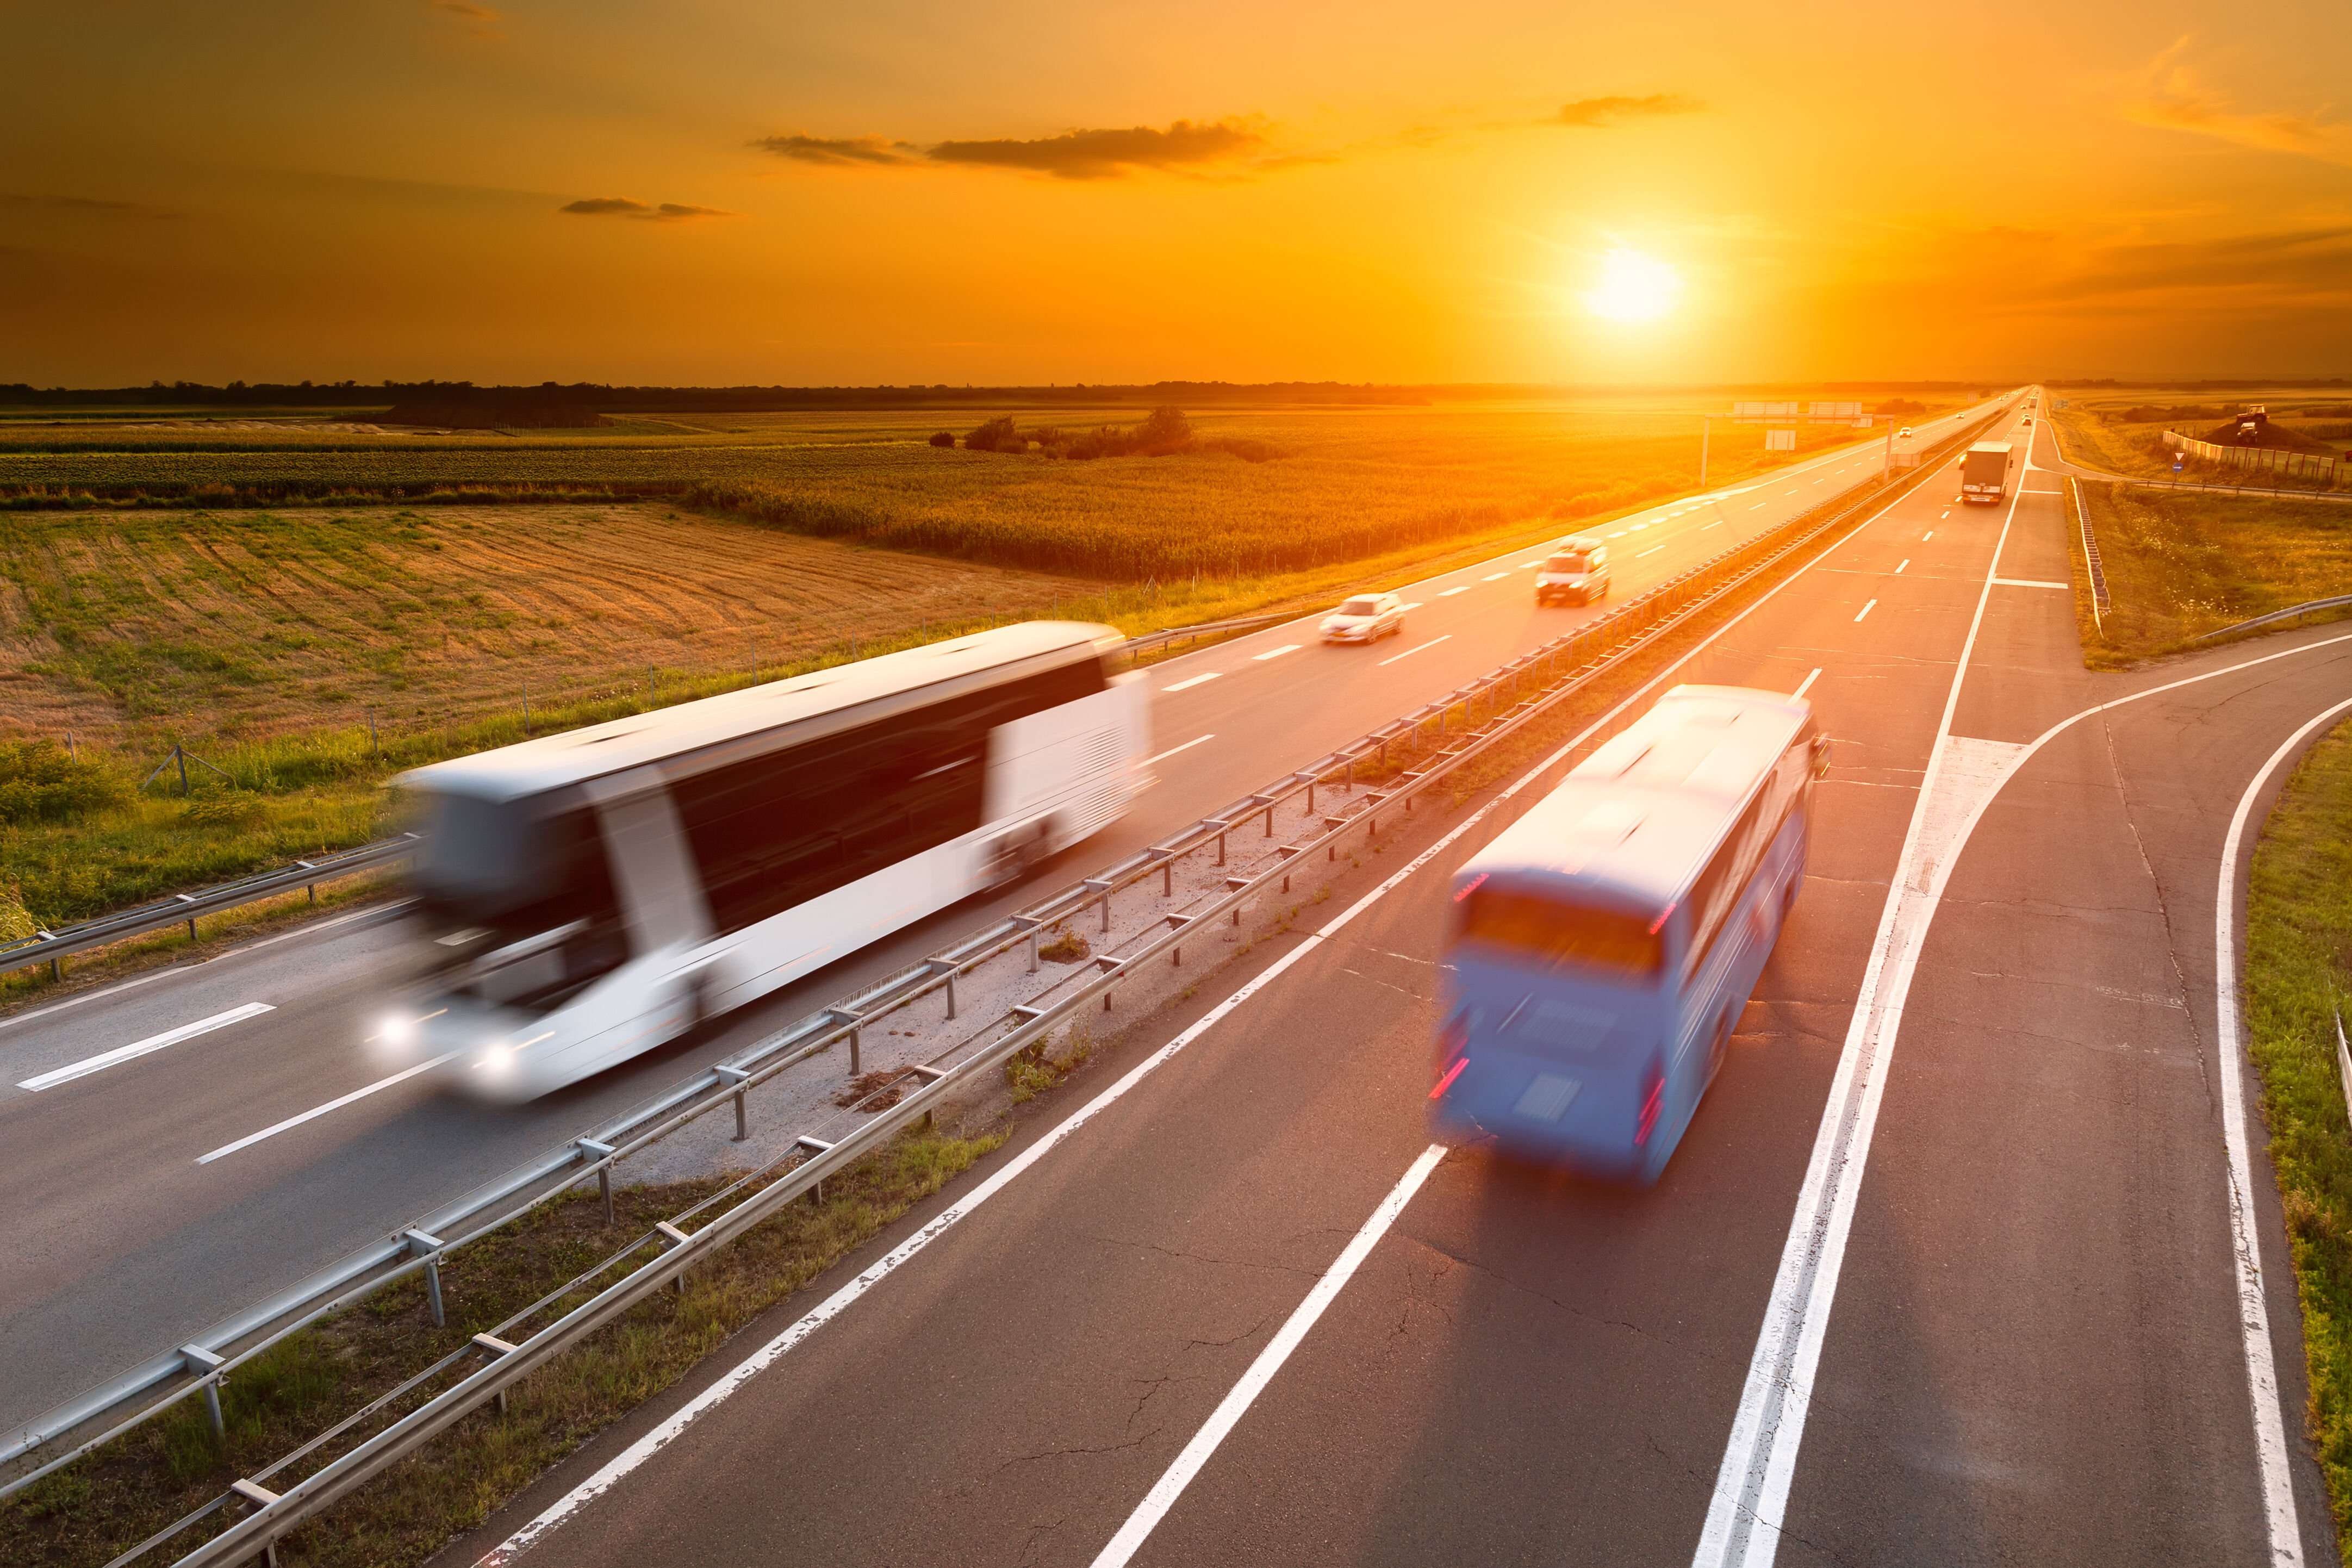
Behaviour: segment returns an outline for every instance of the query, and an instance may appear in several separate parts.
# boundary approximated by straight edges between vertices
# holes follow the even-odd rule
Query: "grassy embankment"
[[[409,1280],[293,1337],[237,1372],[222,1395],[227,1442],[216,1442],[194,1399],[0,1505],[0,1562],[97,1568],[461,1346],[601,1264],[618,1244],[712,1194],[716,1181],[625,1189],[615,1194],[616,1226],[607,1229],[594,1194],[576,1192],[541,1206],[495,1237],[457,1255],[443,1272],[446,1328],[433,1328],[420,1281]],[[684,1292],[663,1290],[516,1387],[505,1415],[488,1407],[313,1524],[278,1542],[279,1563],[341,1567],[419,1563],[614,1420],[667,1387],[765,1310],[799,1289],[1003,1141],[1002,1128],[976,1133],[911,1131],[826,1186],[823,1202],[793,1204],[688,1276]],[[572,1290],[506,1331],[520,1340],[587,1298]],[[478,1364],[468,1360],[402,1399],[385,1419],[411,1410]],[[279,1489],[350,1448],[351,1437],[330,1444],[270,1484]],[[174,1541],[166,1562],[216,1531],[218,1516]],[[604,1279],[631,1273],[650,1256],[649,1248]]]
[[[0,832],[0,891],[47,924],[376,836],[388,823],[381,782],[394,768],[522,738],[524,691],[541,733],[746,684],[755,651],[764,676],[792,673],[1001,621],[1053,613],[1108,621],[1130,632],[1321,602],[1638,505],[1695,481],[1694,404],[1656,398],[1528,408],[1284,410],[1202,416],[1203,436],[1274,444],[1290,456],[1256,463],[1221,454],[1072,462],[928,447],[936,415],[730,416],[725,427],[656,447],[625,433],[526,445],[486,436],[434,447],[392,438],[357,452],[284,450],[283,432],[236,431],[247,453],[16,454],[0,458],[0,485],[54,462],[122,481],[166,463],[185,479],[244,463],[329,472],[356,485],[458,467],[528,485],[598,471],[738,476],[737,517],[708,517],[675,505],[310,508],[263,511],[20,510],[0,515],[0,618],[17,640],[0,695],[0,725],[78,742],[119,781],[133,781],[177,739],[231,773],[230,786],[200,771],[194,808],[156,796],[93,816],[14,818]],[[1760,441],[1744,456],[1717,442],[1711,479],[1764,467]],[[829,518],[865,519],[856,543],[804,538]],[[1010,556],[1073,563],[1059,574],[972,559]],[[1822,430],[1807,443],[1816,450],[1852,432]]]
[[[2262,1078],[2265,1120],[2294,1262],[2309,1377],[2306,1428],[2327,1480],[2340,1545],[2352,1552],[2352,1130],[2336,1057],[2336,1009],[2352,1007],[2352,722],[2324,737],[2298,767],[2271,815],[2253,858],[2248,909],[2243,1001],[2250,1052]]]
[[[2067,459],[2105,472],[2170,480],[2175,454],[2162,443],[2166,427],[2200,437],[2247,404],[2268,402],[2275,423],[2305,440],[2305,449],[2343,457],[2352,430],[2346,405],[2256,392],[2227,403],[2199,403],[2189,394],[2144,393],[2095,399],[2067,398],[2070,407],[2061,410],[2051,396],[2046,416]],[[2263,473],[2256,474],[2191,458],[2179,479],[2226,483],[2238,475],[2266,487],[2321,489],[2316,480]]]
[[[2352,507],[2343,503],[2151,489],[2083,479],[2068,488],[2068,547],[2074,564],[2078,624],[2087,667],[2107,670],[2181,648],[2196,637],[2252,617],[2352,590]],[[2081,548],[2079,507],[2086,508],[2113,602],[2103,628],[2095,622]]]

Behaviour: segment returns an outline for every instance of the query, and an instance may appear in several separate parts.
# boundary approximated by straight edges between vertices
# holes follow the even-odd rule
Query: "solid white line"
[[[1853,618],[1854,622],[1858,623],[1864,619],[1878,601],[1874,597],[1865,604]]]
[[[1210,671],[1160,689],[1162,693],[1171,693],[1181,691],[1220,678],[1223,672]]]
[[[1817,668],[1810,672],[1791,695],[1801,698],[1822,672],[1822,668]]]
[[[1664,549],[1665,545],[1662,543],[1637,552],[1633,559],[1639,559],[1643,558],[1648,554],[1656,552]]]
[[[1380,666],[1384,667],[1449,639],[1453,634],[1445,634],[1424,643],[1404,650],[1397,655],[1379,661]]]
[[[2237,978],[2239,956],[2235,927],[2237,874],[2244,832],[2257,800],[2278,768],[2316,730],[2352,708],[2348,699],[2309,721],[2281,744],[2257,772],[2238,804],[2226,836],[2219,871],[2215,921],[2218,1048],[2224,1134],[2231,1173],[2230,1213],[2242,1333],[2273,1563],[2283,1565],[2302,1563],[2301,1540],[2270,1333],[2253,1210],[2253,1185],[2248,1151],[2249,1130],[2242,1085],[2247,1069],[2241,1033]]]
[[[1895,574],[1899,574],[1909,565],[1909,558],[1904,558],[1895,570]]]
[[[1140,766],[1147,767],[1213,739],[1214,733],[1202,735],[1146,760]]]
[[[1451,596],[1468,591],[1470,585],[1465,584],[1441,591],[1435,596],[1441,597]]]
[[[1302,645],[1284,645],[1251,657],[1254,661],[1265,661],[1280,657],[1293,651],[1297,651]]]
[[[1921,848],[1922,833],[1968,665],[1986,609],[2016,503],[2012,496],[1952,678],[1819,1127],[1694,1561],[1694,1568],[1769,1568],[1777,1548],[1818,1360],[1872,1135],[1917,941],[1916,936],[1894,967],[1895,979],[1882,996],[1881,986]],[[1944,868],[1958,856],[1957,847],[1946,852]]]
[[[367,1086],[216,1149],[196,1159],[196,1164],[206,1164],[362,1099],[452,1060],[463,1051],[452,1051]]]
[[[268,1011],[275,1005],[251,1003],[132,1043],[20,1082],[16,1086],[26,1090],[39,1092]]]
[[[1446,1153],[1445,1145],[1433,1143],[1425,1149],[1370,1216],[1339,1256],[1097,1557],[1093,1568],[1123,1568],[1360,1266]]]

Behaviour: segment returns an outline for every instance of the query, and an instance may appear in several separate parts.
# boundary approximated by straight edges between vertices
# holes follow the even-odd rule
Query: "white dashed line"
[[[461,1055],[463,1051],[452,1051],[368,1085],[216,1149],[196,1159],[196,1164],[206,1164],[253,1145],[444,1064]]]
[[[1468,591],[1469,585],[1465,584],[1441,591],[1436,596],[1441,597],[1452,596]]]
[[[1495,574],[1487,574],[1481,579],[1481,581],[1489,582],[1500,580],[1507,576],[1508,572],[1499,572]]]
[[[1817,668],[1811,671],[1791,695],[1801,699],[1822,672],[1822,668]]]
[[[1140,766],[1148,767],[1213,739],[1215,735],[1212,732],[1198,737],[1146,760]]]
[[[1220,678],[1223,672],[1210,671],[1160,689],[1163,694],[1181,691]]]
[[[1906,568],[1909,563],[1908,558],[1905,558],[1895,569],[1895,574],[1899,574]]]
[[[1923,535],[1922,542],[1932,540],[1934,531],[1935,531],[1931,530]]]
[[[1444,634],[1427,642],[1403,651],[1399,654],[1380,661],[1380,665],[1383,667],[1450,639],[1452,634]]]
[[[39,1092],[271,1010],[275,1005],[250,1003],[132,1043],[19,1082],[16,1087],[28,1091]]]
[[[1254,661],[1265,661],[1298,650],[1301,645],[1284,645],[1251,657]]]
[[[1636,553],[1634,559],[1640,559],[1651,553],[1654,553],[1664,549],[1665,545],[1662,543],[1644,550]]]
[[[1874,606],[1877,601],[1874,598],[1867,602],[1853,618],[1854,622],[1858,623],[1864,619]]]

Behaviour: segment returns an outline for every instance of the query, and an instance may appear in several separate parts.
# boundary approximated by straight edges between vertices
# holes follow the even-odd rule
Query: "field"
[[[2150,478],[2171,478],[2172,453],[2161,442],[2166,428],[2199,435],[2247,405],[2265,405],[2274,422],[2342,458],[2352,442],[2352,399],[2341,392],[2315,395],[2310,388],[2233,391],[2225,395],[2205,389],[2105,391],[2086,398],[2054,387],[2048,398],[2049,418],[2068,458],[2105,471]],[[2192,462],[2185,477],[2222,478],[2229,472]],[[2298,488],[2291,478],[2277,481],[2286,488]],[[2257,482],[2274,482],[2266,475]]]
[[[2080,617],[2086,664],[2109,669],[2181,647],[2191,638],[2263,614],[2352,591],[2352,505],[2336,501],[2242,497],[2221,493],[2157,489],[2082,480],[2074,486],[2100,552],[2114,607],[2100,629],[2084,608]]]
[[[1695,485],[1699,401],[1654,397],[1555,404],[1212,411],[1193,420],[1202,437],[1267,444],[1283,455],[1255,462],[1221,451],[1076,461],[929,447],[938,413],[733,415],[716,419],[638,419],[579,436],[387,436],[319,420],[8,422],[1,443],[0,581],[0,921],[57,923],[382,834],[394,819],[384,781],[400,768],[748,683],[891,649],[1011,619],[1052,616],[1110,622],[1129,632],[1328,603],[1356,587],[1391,585]],[[1760,430],[1717,428],[1709,478],[1718,483],[1767,468]],[[227,775],[194,769],[192,799],[142,781],[176,741]],[[1142,410],[1055,411],[1064,428],[1135,421]],[[1795,457],[1855,437],[1851,428],[1812,427]],[[239,507],[274,486],[307,499]],[[998,410],[955,410],[959,431]],[[36,788],[42,768],[73,776]]]
[[[627,428],[548,438],[472,434],[427,437],[268,431],[137,430],[121,424],[15,428],[0,452],[0,493],[47,506],[68,500],[227,503],[395,494],[418,501],[530,486],[670,496],[814,534],[1126,583],[1283,572],[1433,545],[1511,521],[1600,515],[1696,485],[1701,400],[1653,398],[1530,405],[1206,411],[1192,419],[1202,437],[1265,444],[1284,455],[1258,463],[1219,452],[1082,462],[929,447],[940,413],[737,415],[659,437]],[[1709,478],[1717,482],[1769,467],[1756,427],[1717,429]],[[1047,419],[1067,429],[1134,419],[1139,410],[1009,412],[1026,426]],[[1856,437],[1851,429],[1808,427],[1797,454],[1769,454],[1772,464]],[[954,410],[959,430],[996,410]]]

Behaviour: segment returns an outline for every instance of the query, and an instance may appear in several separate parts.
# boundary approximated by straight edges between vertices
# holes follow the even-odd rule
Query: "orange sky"
[[[2165,0],[1976,6],[1192,4],[474,4],[460,0],[208,5],[0,0],[0,383],[447,378],[715,384],[1103,382],[1172,378],[1579,382],[2352,373],[2352,5],[2292,0],[2228,11]],[[1622,245],[1672,265],[1685,283],[1675,310],[1651,322],[1604,321],[1582,300],[1608,250]]]

